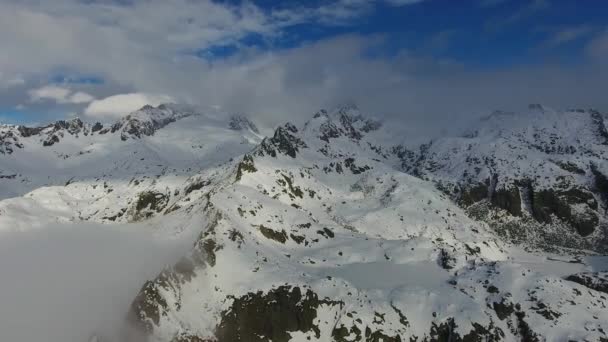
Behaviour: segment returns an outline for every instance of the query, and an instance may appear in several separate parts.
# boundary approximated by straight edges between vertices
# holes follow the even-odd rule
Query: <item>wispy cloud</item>
[[[423,131],[419,128],[435,130],[451,120],[444,120],[449,115],[471,116],[475,112],[509,108],[531,102],[543,102],[557,106],[608,106],[606,96],[599,91],[606,75],[605,69],[597,68],[599,57],[587,65],[571,66],[538,65],[528,68],[509,66],[488,70],[471,69],[459,60],[447,62],[439,58],[446,47],[457,47],[470,31],[466,28],[437,27],[426,35],[426,39],[411,49],[403,48],[384,35],[332,34],[308,40],[302,39],[293,45],[272,44],[290,34],[294,25],[309,24],[315,29],[331,26],[340,28],[332,31],[355,31],[362,17],[378,9],[393,6],[388,10],[407,10],[415,1],[365,0],[343,0],[285,5],[262,8],[250,2],[220,2],[208,0],[132,0],[127,2],[64,0],[47,1],[31,0],[0,0],[0,42],[11,47],[0,54],[0,83],[18,76],[24,83],[0,91],[0,105],[11,109],[24,102],[32,113],[44,112],[51,104],[62,103],[61,110],[84,113],[96,118],[115,118],[146,102],[158,103],[158,97],[149,94],[163,94],[176,101],[219,106],[229,111],[250,113],[269,126],[283,122],[303,120],[319,108],[354,99],[364,108],[384,117],[398,118],[417,134]],[[484,14],[477,18],[482,23],[488,12],[503,14],[494,20],[507,24],[506,29],[528,24],[554,5],[544,0],[529,0],[517,8],[515,1],[503,7],[516,7],[514,11],[475,8]],[[564,26],[549,37],[556,44],[564,44],[594,33],[583,28]],[[589,56],[600,56],[608,50],[608,36],[597,35],[586,50]],[[205,59],[195,55],[192,51],[213,51],[219,46],[237,46],[232,53]],[[57,74],[77,79],[81,74],[104,82],[57,82],[54,78]],[[253,47],[244,42],[253,36],[268,42],[269,46]],[[96,98],[88,104],[86,96],[74,96],[78,91]],[[51,91],[39,92],[44,86],[64,88]],[[345,29],[343,25],[353,25],[353,30]]]
[[[128,94],[122,94],[110,96],[109,97],[91,102],[83,112],[88,116],[98,119],[108,119],[110,120],[119,118],[125,114],[136,110],[146,105],[156,106],[163,103],[173,102],[173,99],[169,96],[138,93],[132,93]]]
[[[570,27],[562,28],[553,32],[543,45],[547,47],[556,47],[570,42],[575,41],[589,35],[593,32],[593,27],[590,25],[579,25]]]
[[[548,9],[552,6],[549,0],[529,0],[525,5],[521,6],[518,10],[513,13],[510,13],[503,16],[490,18],[486,23],[486,28],[490,31],[499,31],[507,27],[515,24],[536,15],[540,12]]]
[[[30,99],[33,102],[38,102],[46,100],[50,100],[62,104],[73,104],[88,103],[96,99],[91,95],[81,91],[74,91],[68,88],[52,85],[48,85],[35,89],[29,91]]]

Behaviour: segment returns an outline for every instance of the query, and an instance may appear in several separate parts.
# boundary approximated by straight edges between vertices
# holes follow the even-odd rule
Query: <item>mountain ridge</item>
[[[214,341],[480,341],[600,340],[607,338],[605,283],[604,233],[605,207],[594,171],[605,175],[604,159],[608,156],[596,114],[589,112],[548,112],[546,108],[529,122],[483,130],[462,137],[437,139],[414,150],[384,142],[385,127],[352,105],[319,112],[300,128],[290,123],[277,127],[272,135],[264,138],[252,130],[253,122],[239,118],[218,123],[189,114],[155,130],[153,134],[123,140],[114,135],[109,146],[91,152],[95,160],[112,145],[105,163],[124,157],[124,163],[103,171],[115,177],[105,177],[95,170],[94,177],[76,177],[64,184],[41,186],[21,197],[0,200],[0,226],[31,230],[35,222],[57,218],[65,222],[89,221],[138,227],[160,237],[194,236],[191,246],[182,259],[143,284],[127,314],[124,340],[187,342]],[[510,186],[520,185],[521,175],[540,180],[532,184],[560,200],[572,189],[579,190],[572,202],[557,206],[575,215],[591,210],[599,221],[590,234],[582,234],[567,216],[547,210],[551,222],[537,221],[522,201],[510,201]],[[82,136],[72,142],[69,137],[48,148],[55,149],[82,143]],[[559,187],[558,176],[564,176],[569,187]],[[1,156],[16,161],[20,153]],[[552,237],[565,235],[571,244]],[[576,122],[562,122],[565,117],[576,118]],[[522,238],[512,235],[523,230]]]

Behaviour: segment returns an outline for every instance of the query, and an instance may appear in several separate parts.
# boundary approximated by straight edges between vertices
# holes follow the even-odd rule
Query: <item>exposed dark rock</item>
[[[515,311],[513,303],[511,303],[508,299],[504,298],[499,302],[494,302],[492,303],[492,307],[500,320],[504,320],[513,314],[514,310]]]
[[[593,273],[580,273],[568,276],[565,279],[579,284],[594,290],[597,291],[603,292],[608,294],[608,273],[604,272],[595,272]]]
[[[303,192],[300,187],[293,184],[293,182],[292,178],[284,174],[282,174],[282,179],[278,179],[276,182],[285,187],[286,186],[289,192],[288,191],[289,196],[293,199],[295,199],[295,197],[303,198]],[[287,190],[283,191],[287,193]]]
[[[459,202],[464,206],[469,206],[482,200],[488,198],[489,188],[487,184],[477,183],[477,184],[466,187],[461,190],[461,194],[459,198]]]
[[[166,105],[161,105],[156,108],[146,105],[136,112],[128,115],[120,121],[114,124],[111,129],[112,133],[120,130],[121,140],[125,141],[134,138],[140,138],[153,135],[156,131],[182,118],[194,115],[196,114],[190,110],[181,110],[177,111]]]
[[[319,234],[328,239],[330,238],[334,238],[335,234],[334,235],[333,231],[326,227],[325,227],[321,230],[317,231],[317,234]]]
[[[372,169],[367,165],[361,166],[357,166],[355,163],[355,159],[353,158],[346,158],[344,161],[344,166],[351,170],[352,174],[360,174],[366,171]]]
[[[198,181],[194,181],[187,185],[184,189],[184,194],[187,195],[194,191],[199,190],[211,184],[211,180],[196,180]]]
[[[196,250],[200,252],[197,256],[196,260],[200,263],[205,263],[212,267],[216,266],[216,252],[222,249],[222,246],[217,244],[217,242],[212,238],[206,238],[204,239],[199,239],[196,245]]]
[[[337,327],[333,329],[332,334],[332,338],[337,342],[361,341],[362,335],[362,331],[354,324],[349,330],[346,326],[342,325],[339,328]]]
[[[513,186],[508,189],[503,188],[497,189],[493,192],[491,200],[492,204],[500,208],[505,210],[514,216],[522,216],[521,199],[519,189],[515,186]]]
[[[492,325],[486,328],[480,324],[473,322],[472,324],[473,328],[470,332],[463,336],[461,336],[455,331],[457,327],[453,318],[449,318],[444,322],[440,324],[433,323],[431,327],[430,338],[428,341],[435,342],[484,342],[488,341],[493,342],[501,341],[504,337],[504,332],[499,328]]]
[[[287,238],[287,233],[283,230],[279,232],[267,227],[260,225],[259,228],[260,232],[267,238],[278,242],[283,244],[287,241],[288,237]]]
[[[139,196],[136,205],[136,210],[140,211],[147,208],[154,211],[159,212],[163,210],[166,203],[167,199],[166,195],[158,192],[151,191],[147,191],[139,194]]]
[[[518,310],[515,314],[517,318],[517,324],[518,332],[520,336],[522,342],[540,342],[539,336],[531,329],[529,325],[525,320],[525,313]]]
[[[297,127],[291,123],[287,122],[284,126],[289,132],[293,133],[297,133],[298,131]]]
[[[446,249],[442,248],[439,253],[438,260],[439,265],[443,268],[447,270],[450,270],[454,268],[456,260]]]
[[[160,213],[166,208],[169,201],[169,197],[162,193],[154,191],[144,191],[139,194],[134,206],[131,212],[131,218],[133,221],[137,221],[151,217],[155,213]]]
[[[400,336],[399,335],[391,336],[385,334],[382,330],[378,330],[372,331],[370,327],[366,327],[365,335],[366,339],[367,342],[402,342],[402,340]]]
[[[132,303],[129,315],[129,322],[138,330],[148,334],[152,333],[154,325],[158,325],[160,321],[160,317],[166,312],[168,305],[161,293],[161,287],[169,285],[167,276],[164,271],[156,280],[146,282]]]
[[[91,131],[94,132],[100,131],[103,127],[103,125],[99,122],[97,122],[92,126]]]
[[[575,174],[584,175],[586,174],[584,170],[579,167],[574,163],[570,161],[558,161],[554,160],[553,163],[554,163],[564,170]]]
[[[38,135],[41,131],[45,129],[47,127],[34,127],[18,126],[18,128],[17,128],[22,137],[29,137],[34,135]]]
[[[221,313],[221,320],[216,329],[216,337],[219,342],[245,341],[250,342],[288,342],[291,338],[290,332],[313,332],[317,338],[321,335],[319,329],[314,323],[319,305],[342,305],[341,303],[324,300],[320,300],[317,295],[308,289],[304,294],[299,287],[281,286],[266,293],[260,292],[248,294],[238,298],[233,298],[233,302],[229,309]]]
[[[262,156],[264,152],[272,157],[276,157],[278,152],[289,156],[295,158],[300,148],[306,148],[307,146],[303,141],[292,134],[294,126],[288,123],[284,127],[280,127],[275,130],[273,137],[269,139],[267,138],[262,141],[261,148]]]
[[[54,144],[59,142],[60,141],[58,136],[56,135],[51,135],[50,137],[43,141],[43,146],[47,147],[50,146],[54,145]]]
[[[608,131],[605,126],[604,124],[604,120],[600,112],[593,110],[589,110],[592,120],[596,127],[597,131],[597,133],[599,136],[603,145],[608,145]]]
[[[532,214],[537,221],[544,223],[552,223],[552,215],[572,225],[578,232],[582,236],[586,236],[592,233],[600,221],[595,210],[597,207],[597,203],[591,193],[575,188],[573,188],[565,191],[551,190],[541,190],[533,192],[532,203]],[[578,211],[573,211],[571,206],[579,205]]]
[[[608,200],[608,177],[601,172],[596,165],[592,164],[591,166],[591,170],[593,174],[594,178],[594,185],[596,189],[600,194],[604,201]]]
[[[257,170],[254,163],[253,157],[250,155],[246,155],[242,158],[244,159],[239,163],[237,167],[236,178],[237,181],[241,180],[242,176],[245,172],[250,173],[256,172]]]

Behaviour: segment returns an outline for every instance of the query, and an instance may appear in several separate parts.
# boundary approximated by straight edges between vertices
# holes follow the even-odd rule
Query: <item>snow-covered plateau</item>
[[[240,341],[269,342],[304,341],[608,341],[608,256],[608,145],[605,116],[594,110],[555,111],[535,104],[523,113],[494,112],[459,136],[438,138],[421,145],[396,144],[383,124],[350,105],[315,113],[301,128],[287,122],[265,138],[250,118],[168,103],[157,107],[147,106],[110,125],[72,119],[40,127],[0,125],[0,244],[7,246],[0,251],[0,272],[10,269],[11,281],[0,282],[0,298],[4,307],[0,312],[0,336],[11,330],[10,340],[40,340],[209,342]],[[73,272],[97,273],[93,282],[75,276],[54,278],[49,267],[70,268],[67,255],[58,254],[63,265],[35,259],[40,243],[20,243],[29,250],[26,264],[49,273],[49,284],[26,286],[21,283],[40,281],[33,270],[15,270],[7,250],[19,236],[49,236],[51,246],[58,239],[92,246],[90,253],[108,253],[102,266],[91,256],[74,261]],[[52,328],[35,320],[16,329],[9,317],[19,302],[14,293],[30,298],[28,291],[37,293],[36,305],[28,305],[50,317],[66,302],[91,303],[86,310],[77,305],[61,320],[81,325],[87,329],[66,326]],[[49,288],[68,288],[70,295],[45,299],[40,293]],[[94,231],[93,240],[61,232]],[[99,323],[85,319],[87,312],[99,312]],[[118,297],[112,286],[125,288]],[[122,304],[103,307],[104,301]],[[78,334],[63,334],[72,327]],[[16,317],[31,315],[23,310]],[[119,272],[108,271],[115,264]]]

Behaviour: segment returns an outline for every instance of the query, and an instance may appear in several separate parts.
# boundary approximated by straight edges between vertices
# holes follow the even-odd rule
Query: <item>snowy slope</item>
[[[46,147],[41,141],[47,130],[53,130],[55,126],[51,125],[35,135],[18,138],[21,146],[10,154],[0,155],[0,172],[6,176],[0,179],[0,198],[15,197],[0,201],[0,230],[25,230],[35,225],[41,226],[49,222],[64,222],[82,220],[101,222],[119,222],[136,221],[142,218],[131,215],[129,210],[137,205],[138,194],[152,194],[167,200],[174,195],[172,190],[201,169],[210,169],[229,160],[233,156],[246,152],[262,139],[260,135],[248,129],[237,130],[229,128],[229,120],[221,113],[184,111],[177,105],[162,105],[158,108],[144,107],[111,126],[92,132],[90,125],[82,124],[78,133],[61,130],[52,133],[63,138],[58,142]],[[24,131],[22,127],[4,126],[14,132]],[[153,210],[160,212],[164,207],[160,205]],[[110,127],[118,127],[112,134]],[[150,127],[157,127],[152,131],[145,131]],[[121,139],[129,132],[129,139]],[[143,127],[140,131],[133,127]],[[82,122],[76,119],[71,122]]]
[[[387,149],[376,145],[382,129],[379,123],[363,118],[355,108],[342,108],[332,112],[320,111],[301,129],[289,124],[280,127],[252,151],[212,173],[206,172],[194,177],[184,185],[184,198],[174,203],[178,208],[168,216],[197,212],[206,214],[201,233],[189,255],[145,285],[133,304],[129,322],[153,341],[387,341],[428,340],[436,341],[601,340],[608,328],[607,299],[600,291],[565,278],[581,272],[600,271],[597,260],[531,253],[501,240],[487,224],[473,220],[447,196],[428,182],[402,172]],[[197,189],[186,194],[194,185]]]

